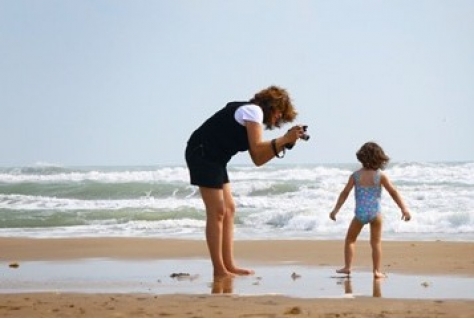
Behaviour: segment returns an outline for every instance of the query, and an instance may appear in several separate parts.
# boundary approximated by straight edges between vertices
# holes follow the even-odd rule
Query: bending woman
[[[271,86],[255,94],[251,101],[239,102],[231,102],[206,120],[199,128],[194,131],[188,141],[185,154],[190,176],[190,184],[199,186],[200,193],[206,209],[206,240],[213,266],[215,277],[253,274],[252,270],[239,268],[235,262],[233,252],[235,203],[233,198],[226,165],[237,152],[248,151],[253,162],[257,166],[263,165],[275,157],[281,157],[285,150],[285,145],[289,144],[294,145],[300,136],[304,134],[303,126],[294,126],[279,138],[268,141],[262,140],[263,126],[267,129],[279,128],[283,123],[292,122],[297,114],[286,90],[275,86]]]

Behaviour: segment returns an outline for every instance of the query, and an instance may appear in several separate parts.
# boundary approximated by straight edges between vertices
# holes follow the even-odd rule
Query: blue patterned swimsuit
[[[355,217],[363,224],[369,223],[377,217],[381,210],[381,190],[382,190],[380,182],[381,174],[379,170],[377,170],[374,177],[374,185],[370,186],[364,186],[360,185],[360,175],[361,171],[357,171],[353,173],[353,175],[355,182],[355,202],[356,200]]]

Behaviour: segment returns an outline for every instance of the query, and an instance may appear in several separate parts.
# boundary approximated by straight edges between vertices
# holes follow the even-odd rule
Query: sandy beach
[[[358,296],[351,298],[300,298],[285,296],[284,291],[277,295],[266,294],[254,295],[229,293],[224,282],[208,291],[196,294],[170,293],[83,293],[56,291],[33,292],[26,290],[0,294],[0,316],[5,317],[301,317],[474,317],[474,300],[469,296],[454,299],[450,298],[377,298],[370,296]],[[22,265],[34,262],[68,262],[80,265],[85,260],[101,258],[131,261],[139,265],[152,261],[183,260],[187,262],[192,258],[208,260],[205,241],[170,240],[138,238],[31,239],[15,238],[0,238],[0,260],[3,276],[22,269]],[[399,274],[431,275],[448,276],[469,280],[474,277],[474,243],[437,241],[431,242],[389,242],[383,242],[383,267],[388,276]],[[343,241],[274,240],[270,241],[236,241],[235,253],[242,266],[260,265],[265,268],[288,263],[318,268],[336,268],[342,266],[343,250]],[[354,273],[370,272],[371,262],[369,243],[360,240],[357,246]],[[1,289],[16,285],[11,278],[3,282]],[[211,269],[199,269],[200,275],[209,276]],[[175,269],[166,269],[161,275],[168,276]],[[372,286],[372,280],[365,280],[367,286]],[[257,274],[264,278],[270,274]],[[374,284],[374,297],[376,292]]]

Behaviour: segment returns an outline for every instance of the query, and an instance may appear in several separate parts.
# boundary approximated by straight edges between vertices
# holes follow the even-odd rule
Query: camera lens
[[[308,141],[310,138],[310,136],[306,134],[303,134],[300,138],[306,141]]]

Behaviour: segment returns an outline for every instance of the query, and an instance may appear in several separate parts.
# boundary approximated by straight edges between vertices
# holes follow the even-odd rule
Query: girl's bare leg
[[[225,267],[222,253],[223,245],[223,223],[225,212],[223,190],[203,187],[200,187],[200,191],[206,210],[206,239],[213,267],[213,273],[215,277],[219,277],[232,276],[233,274]]]
[[[374,278],[383,278],[387,276],[381,272],[381,268],[382,246],[381,242],[382,226],[382,217],[380,213],[370,224],[370,241],[372,249],[373,269]]]
[[[346,236],[344,250],[344,255],[345,265],[344,267],[335,271],[339,273],[350,275],[351,271],[353,257],[355,249],[355,244],[358,236],[363,228],[363,224],[354,217],[348,229]]]
[[[225,266],[228,271],[234,274],[239,275],[249,275],[255,273],[251,270],[245,269],[237,267],[234,258],[234,225],[235,207],[235,203],[231,192],[231,188],[229,183],[225,184],[224,183],[223,192],[225,207],[225,212],[223,222],[223,232],[222,251],[223,261]]]

